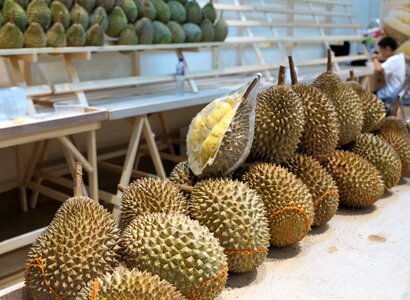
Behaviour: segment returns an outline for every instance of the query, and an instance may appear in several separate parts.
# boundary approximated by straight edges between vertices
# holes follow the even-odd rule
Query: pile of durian
[[[380,99],[364,90],[353,78],[344,83],[332,70],[331,53],[328,52],[328,69],[310,85],[298,84],[292,61],[289,57],[292,81],[291,87],[284,84],[285,67],[279,69],[278,84],[255,95],[261,75],[256,75],[244,88],[213,101],[200,111],[192,121],[187,136],[187,160],[176,165],[167,181],[152,177],[138,179],[127,186],[118,186],[122,192],[121,213],[122,230],[118,228],[112,215],[96,202],[81,195],[81,165],[77,165],[75,196],[63,204],[48,227],[33,245],[28,256],[25,281],[35,299],[215,299],[224,288],[229,273],[242,273],[257,269],[267,257],[268,247],[282,247],[298,243],[307,235],[313,226],[320,226],[330,221],[340,205],[356,209],[371,206],[410,169],[410,135],[406,123],[394,117],[386,117],[385,109]]]
[[[106,43],[106,36],[110,37],[119,45],[158,44],[224,41],[228,33],[228,25],[222,17],[218,18],[211,0],[202,9],[195,0],[83,0],[0,0],[0,48],[6,49],[20,48],[102,46]]]

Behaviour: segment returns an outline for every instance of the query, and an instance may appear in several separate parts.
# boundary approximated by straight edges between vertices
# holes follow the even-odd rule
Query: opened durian
[[[294,154],[300,141],[304,127],[305,122],[303,106],[302,102],[298,95],[289,87],[285,86],[285,67],[280,66],[278,80],[278,85],[265,90],[257,95],[255,126],[255,132],[250,157],[253,160],[257,160],[280,163],[290,159]]]
[[[249,152],[253,137],[255,102],[252,95],[259,81],[261,75],[257,74],[245,88],[225,97],[219,98],[213,101],[200,111],[191,122],[187,136],[187,149],[188,161],[190,168],[195,175],[199,177],[214,177],[225,176],[234,171],[246,158]]]
[[[298,155],[286,162],[286,168],[303,181],[309,189],[314,203],[315,215],[313,225],[318,226],[328,222],[335,214],[338,208],[339,200],[339,193],[335,182],[332,177],[320,164],[317,160],[310,156],[304,155]]]
[[[270,237],[272,245],[281,247],[297,243],[307,234],[314,219],[314,210],[312,197],[307,186],[298,178],[293,174],[284,168],[270,163],[255,163],[248,166],[242,177],[248,184],[253,189],[260,195],[266,207],[270,230],[271,237]]]
[[[170,212],[186,214],[188,211],[188,205],[187,200],[178,187],[171,183],[158,178],[145,177],[145,178],[138,179],[131,183],[123,192],[121,204],[121,219],[125,225],[130,224],[133,219],[140,215],[145,213],[164,212]]]
[[[340,151],[338,150],[327,156],[321,158],[321,163],[332,176],[335,181],[339,191],[339,202],[345,206],[357,208],[367,207],[371,205],[383,195],[385,188],[382,178],[376,167],[364,158],[354,153],[345,151]]]
[[[386,111],[383,102],[376,95],[365,90],[363,88],[354,78],[354,71],[350,69],[350,76],[348,80],[344,85],[351,89],[358,95],[362,102],[363,108],[363,125],[362,132],[367,133],[371,132],[380,128],[386,115]]]
[[[78,300],[137,300],[150,300],[154,299],[159,300],[167,300],[171,299],[176,300],[181,300],[186,299],[173,285],[164,280],[162,280],[157,276],[145,271],[141,272],[136,269],[129,270],[123,267],[118,267],[114,272],[106,274],[89,283],[87,287],[83,289],[77,297]]]
[[[332,72],[332,54],[330,49],[328,49],[328,54],[327,71],[318,76],[313,83],[314,86],[326,94],[335,107],[339,122],[339,144],[344,145],[352,142],[361,133],[363,126],[363,107],[362,102],[357,94],[350,88],[346,86],[336,74]]]
[[[154,213],[142,215],[133,220],[124,231],[121,239],[123,258],[128,267],[135,267],[142,271],[148,271],[171,283],[189,299],[214,299],[220,294],[225,285],[228,271],[227,260],[218,241],[206,227],[184,215],[178,214],[170,214]]]
[[[389,189],[397,184],[401,177],[402,167],[401,161],[399,156],[393,147],[386,141],[379,137],[372,134],[361,134],[356,139],[352,151],[353,152],[363,157],[374,165],[378,170],[383,180],[386,189]]]
[[[228,259],[229,272],[248,272],[254,270],[263,262],[267,255],[267,248],[269,245],[269,236],[268,222],[266,218],[266,211],[263,203],[259,195],[245,184],[241,182],[228,179],[207,179],[196,184],[193,189],[190,204],[190,213],[191,217],[199,221],[200,224],[206,226],[218,239]]]
[[[299,84],[298,82],[292,57],[289,55],[289,64],[292,83],[291,88],[299,97],[303,104],[305,120],[304,130],[301,137],[299,147],[299,151],[311,155],[317,155],[326,154],[334,151],[338,143],[339,127],[339,123],[335,109],[332,103],[327,97],[327,96],[318,89],[312,86],[304,84]]]
[[[29,251],[26,265],[25,284],[32,292],[34,299],[74,299],[80,291],[90,281],[108,272],[112,272],[119,264],[117,253],[120,233],[115,220],[106,210],[103,206],[89,198],[81,196],[82,192],[82,175],[81,164],[76,164],[76,184],[74,196],[63,203],[47,228],[37,239]]]

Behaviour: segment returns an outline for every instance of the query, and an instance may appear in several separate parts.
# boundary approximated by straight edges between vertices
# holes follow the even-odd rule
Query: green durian
[[[202,10],[204,17],[205,18],[209,19],[212,23],[216,20],[217,14],[215,9],[213,5],[213,0],[210,0],[202,9]]]
[[[44,0],[34,0],[28,5],[27,10],[27,15],[29,23],[36,22],[40,24],[46,32],[50,26],[51,24],[51,12],[47,4]]]
[[[171,12],[167,4],[162,0],[151,0],[155,7],[156,11],[156,15],[155,19],[165,24],[170,20],[171,16]]]
[[[118,37],[122,31],[126,28],[128,24],[127,17],[124,12],[122,8],[118,5],[114,7],[108,18],[108,27],[106,31],[106,34],[111,37]]]
[[[32,21],[24,33],[24,47],[27,48],[36,48],[45,47],[47,44],[47,37],[42,27],[39,23],[33,22]]]
[[[109,14],[115,6],[116,4],[116,0],[97,0],[96,3],[97,7],[101,7],[105,9],[106,14]]]
[[[120,5],[124,12],[127,17],[128,22],[132,23],[133,22],[137,19],[138,15],[138,10],[134,0],[120,0]]]
[[[3,22],[6,23],[10,21],[12,13],[14,15],[13,24],[14,24],[19,27],[19,29],[23,32],[24,32],[27,26],[28,21],[26,13],[22,7],[19,4],[12,0],[5,0],[3,4],[2,10]]]
[[[50,28],[47,33],[47,43],[48,47],[66,47],[67,45],[66,36],[64,27],[60,21],[60,19],[58,19]]]
[[[101,16],[102,18],[103,16],[103,21],[101,25],[104,30],[104,32],[107,30],[108,26],[108,16],[105,9],[101,6],[100,6],[96,8],[90,17],[90,26],[91,26],[99,22]]]
[[[167,24],[167,26],[171,32],[172,36],[172,43],[184,43],[185,41],[185,32],[181,25],[178,23],[174,21],[169,21]],[[171,1],[174,2],[176,1]]]
[[[190,43],[194,43],[201,42],[202,38],[202,33],[201,28],[197,25],[193,23],[186,23],[182,25],[183,30],[184,28],[186,38],[186,42]]]
[[[136,0],[136,4],[138,9],[138,18],[147,18],[151,20],[154,20],[156,17],[156,13],[157,15],[156,9],[153,3],[149,0]]]
[[[138,37],[136,33],[135,29],[133,25],[128,25],[121,33],[119,37],[118,36],[117,44],[120,45],[137,45],[138,43]]]
[[[11,12],[9,21],[3,25],[0,29],[0,47],[1,49],[5,49],[22,48],[23,46],[23,35],[21,31],[18,26],[14,23],[14,14],[15,13]]]
[[[203,14],[201,9],[198,3],[194,0],[190,0],[185,4],[186,16],[187,14],[186,22],[189,23],[193,23],[199,25],[201,22],[203,18]]]
[[[214,24],[214,28],[215,34],[214,41],[219,42],[223,42],[226,38],[228,34],[228,26],[227,22],[223,19],[223,12],[222,10],[220,17],[216,20]]]
[[[93,10],[96,4],[96,0],[76,0],[78,4],[82,6],[87,12],[87,13],[91,13]]]
[[[20,5],[23,9],[26,9],[30,1],[28,0],[13,0]],[[1,8],[1,4],[0,6]]]
[[[149,18],[144,17],[136,22],[135,25],[135,29],[138,36],[139,42],[139,44],[151,44],[153,43],[154,35],[154,30],[152,22]]]
[[[158,21],[153,21],[153,27],[154,31],[153,42],[155,44],[166,44],[171,43],[172,39],[172,35],[171,32],[167,26],[162,23]]]
[[[100,18],[98,22],[90,27],[87,31],[86,36],[86,45],[89,46],[100,46],[104,45],[105,38],[104,31],[102,24],[104,20],[104,16],[100,16]]]
[[[186,12],[185,8],[180,2],[176,1],[169,1],[167,4],[169,8],[171,13],[171,17],[170,18],[171,20],[179,23],[182,24],[186,21]]]
[[[214,27],[212,23],[209,19],[205,18],[204,18],[200,25],[200,28],[202,32],[202,37],[201,41],[204,42],[213,42],[214,40],[215,34]]]
[[[86,41],[86,33],[83,26],[82,26],[80,22],[81,16],[79,13],[76,20],[70,27],[67,31],[66,34],[67,46],[72,47],[80,47],[85,45]]]
[[[79,24],[81,24],[83,27],[84,31],[86,31],[88,29],[90,21],[89,15],[85,8],[80,5],[77,3],[75,3],[70,13],[72,21],[77,20]]]
[[[73,0],[60,0],[61,3],[66,6],[66,7],[69,11],[71,9],[73,4]]]
[[[70,25],[71,21],[71,16],[69,11],[65,5],[63,4],[58,0],[53,0],[53,1],[50,6],[50,9],[52,18],[52,22],[53,24],[59,21],[63,25],[65,29],[68,29]]]

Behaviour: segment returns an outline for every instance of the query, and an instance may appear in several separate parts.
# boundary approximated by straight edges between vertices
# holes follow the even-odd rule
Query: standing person
[[[393,103],[396,99],[404,85],[405,79],[405,71],[406,65],[404,53],[395,53],[398,46],[397,42],[392,37],[384,37],[378,42],[379,50],[379,55],[373,58],[374,67],[376,72],[383,75],[385,80],[385,85],[375,92],[379,98],[382,99],[385,105]]]

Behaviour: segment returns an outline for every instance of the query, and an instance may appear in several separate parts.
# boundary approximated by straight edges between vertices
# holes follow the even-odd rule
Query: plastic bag
[[[227,176],[240,166],[246,160],[251,148],[254,134],[254,130],[256,99],[256,88],[261,78],[261,74],[257,73],[250,82],[238,89],[229,93],[225,96],[214,100],[201,110],[191,122],[187,136],[187,147],[188,163],[193,173],[199,177],[206,177]]]

